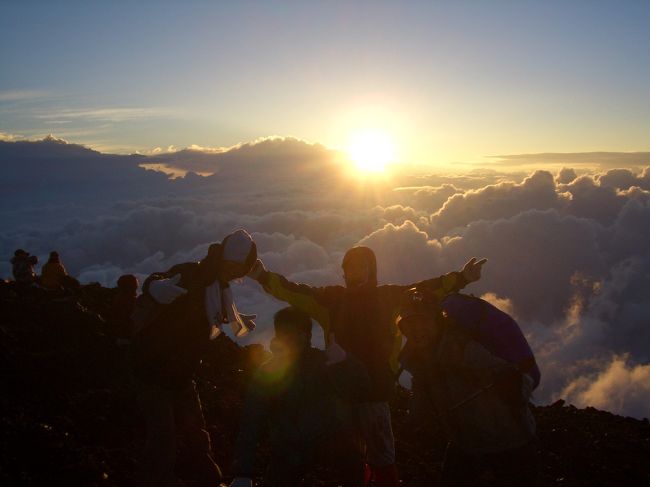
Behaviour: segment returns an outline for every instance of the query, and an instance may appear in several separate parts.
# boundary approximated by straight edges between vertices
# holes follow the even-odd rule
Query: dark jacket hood
[[[344,268],[347,263],[355,261],[360,261],[364,262],[368,265],[369,273],[369,277],[367,285],[374,287],[377,287],[377,269],[376,256],[371,248],[363,246],[356,246],[347,251],[343,259],[342,265]]]

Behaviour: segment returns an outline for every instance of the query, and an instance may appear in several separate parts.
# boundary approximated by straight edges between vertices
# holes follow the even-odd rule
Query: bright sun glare
[[[383,133],[379,132],[361,132],[351,138],[347,151],[355,165],[357,170],[362,173],[372,173],[377,174],[385,172],[388,164],[394,162],[395,154],[395,147],[390,137]]]

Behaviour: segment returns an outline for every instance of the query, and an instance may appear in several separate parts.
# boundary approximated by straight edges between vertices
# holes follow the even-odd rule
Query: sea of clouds
[[[626,165],[629,155],[621,155],[621,168],[616,168],[615,155],[608,154],[607,164],[590,164],[588,155],[566,156],[567,167],[560,170],[520,170],[495,164],[491,170],[475,170],[458,174],[399,174],[389,181],[367,182],[345,173],[341,155],[322,146],[291,138],[269,138],[227,149],[191,148],[174,152],[127,156],[104,154],[51,137],[38,141],[0,141],[0,221],[0,278],[11,276],[10,258],[16,248],[24,248],[45,261],[50,250],[58,250],[69,272],[84,282],[97,281],[112,287],[122,273],[135,273],[141,278],[179,262],[201,259],[209,245],[238,227],[252,232],[266,266],[296,281],[317,285],[342,283],[340,259],[347,248],[362,243],[377,253],[380,283],[407,283],[459,269],[471,256],[488,257],[482,280],[467,288],[467,292],[482,295],[516,317],[534,349],[544,375],[535,400],[543,404],[561,397],[579,406],[589,405],[637,417],[650,417],[650,167]],[[246,341],[268,342],[272,313],[283,305],[263,293],[257,284],[247,279],[233,287],[241,309],[259,314],[258,329]],[[143,165],[185,176],[172,179],[163,172],[143,169]],[[549,161],[557,164],[559,155],[548,155]],[[649,159],[636,154],[635,163]],[[542,168],[544,158],[535,161]]]

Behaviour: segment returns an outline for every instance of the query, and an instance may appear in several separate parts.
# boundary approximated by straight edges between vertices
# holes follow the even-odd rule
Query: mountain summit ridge
[[[115,486],[132,485],[139,450],[142,446],[143,428],[136,405],[127,366],[128,352],[118,346],[105,319],[115,290],[91,284],[70,295],[50,295],[39,289],[19,290],[14,284],[1,281],[0,286],[0,369],[3,377],[0,403],[0,485],[62,485]],[[540,485],[573,486],[650,485],[650,426],[648,419],[638,420],[591,408],[579,409],[560,400],[550,405],[532,407],[538,426],[542,467]],[[211,351],[203,362],[197,379],[216,458],[227,479],[230,474],[231,451],[236,437],[246,384],[250,374],[268,355],[261,345],[240,347],[223,335],[213,342]],[[392,406],[399,469],[405,487],[435,485],[444,453],[444,442],[434,427],[415,426],[408,414],[410,392],[400,387]],[[316,485],[326,486],[335,485],[327,467],[314,472]],[[268,452],[262,447],[257,475],[260,480]]]

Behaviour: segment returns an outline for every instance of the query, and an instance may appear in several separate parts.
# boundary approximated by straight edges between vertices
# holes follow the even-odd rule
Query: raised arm
[[[272,296],[293,306],[305,312],[320,324],[327,340],[330,328],[330,313],[328,307],[337,293],[338,286],[322,287],[315,287],[304,284],[292,282],[282,275],[267,270],[259,258],[248,276],[259,282],[265,291]]]
[[[422,281],[409,287],[417,287],[431,294],[438,299],[440,299],[449,294],[460,291],[467,285],[480,279],[482,266],[487,262],[487,259],[478,260],[474,256],[466,263],[461,271],[453,272],[434,278]]]
[[[166,271],[162,272],[157,272],[152,274],[147,277],[142,286],[143,294],[149,295],[149,288],[152,282],[155,281],[172,278],[177,275],[181,275],[187,268],[187,264],[177,264],[172,267]]]
[[[390,323],[394,337],[392,341],[389,363],[395,373],[399,368],[399,356],[402,345],[402,339],[395,323],[403,297],[405,291],[411,288],[416,287],[422,291],[439,300],[448,295],[459,291],[468,284],[481,278],[481,267],[488,260],[472,258],[465,265],[462,270],[448,273],[441,276],[429,279],[408,285],[392,285],[380,286],[381,291],[380,298],[383,304],[389,307]]]

